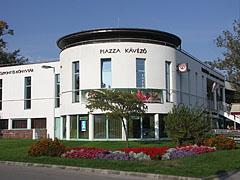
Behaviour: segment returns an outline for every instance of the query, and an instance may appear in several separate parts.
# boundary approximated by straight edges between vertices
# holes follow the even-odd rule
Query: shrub
[[[206,137],[209,137],[211,128],[210,127],[211,120],[208,114],[202,108],[196,107],[195,107],[191,109],[183,104],[181,104],[181,105],[173,107],[171,112],[169,112],[167,116],[164,118],[165,124],[165,130],[175,144],[179,146],[183,145],[192,144],[196,144],[203,141]]]
[[[41,140],[43,141],[38,141],[27,150],[27,155],[30,156],[61,156],[65,148],[65,146],[56,138],[53,142],[51,139]]]
[[[204,140],[204,144],[207,146],[214,147],[216,147],[217,150],[230,149],[235,149],[236,147],[236,143],[233,139],[226,137],[223,136],[223,135],[219,135],[215,137],[211,137]]]

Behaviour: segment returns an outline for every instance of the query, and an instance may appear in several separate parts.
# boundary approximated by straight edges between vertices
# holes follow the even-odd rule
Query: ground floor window
[[[62,134],[63,139],[66,139],[66,116],[62,116],[62,122],[63,120],[62,124],[63,132],[63,136]]]
[[[94,139],[121,139],[122,137],[122,123],[121,119],[111,118],[104,115],[94,115]]]
[[[42,129],[46,129],[46,118],[32,118],[31,121],[31,128],[33,129],[38,128]]]
[[[8,129],[8,119],[0,119],[0,129]]]
[[[166,114],[159,114],[159,138],[167,138],[168,136],[166,132],[165,131],[165,126],[164,117],[168,115]]]
[[[12,129],[26,129],[27,127],[27,119],[13,119],[12,122]]]
[[[128,137],[131,138],[138,138],[136,139],[143,138],[145,139],[150,138],[155,138],[155,134],[154,119],[154,115],[147,115],[142,118],[137,117],[133,117],[129,120],[127,125],[128,133]]]
[[[89,137],[89,128],[88,115],[71,115],[70,118],[70,138],[73,139],[88,139]]]

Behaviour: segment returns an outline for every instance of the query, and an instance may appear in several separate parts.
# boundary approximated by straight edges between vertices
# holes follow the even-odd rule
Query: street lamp
[[[53,82],[54,86],[53,91],[53,126],[54,124],[53,138],[52,138],[54,141],[55,137],[55,91],[56,91],[55,87],[56,89],[55,85],[56,87],[55,82],[55,67],[46,65],[45,65],[40,66],[44,69],[53,69]]]

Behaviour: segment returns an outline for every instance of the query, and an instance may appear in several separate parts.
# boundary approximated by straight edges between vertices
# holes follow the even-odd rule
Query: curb
[[[184,177],[178,176],[166,175],[147,173],[132,172],[126,171],[111,170],[91,168],[79,167],[70,166],[58,165],[43,164],[33,163],[15,162],[9,161],[0,161],[0,163],[9,165],[34,167],[38,167],[51,168],[69,170],[74,170],[89,173],[109,174],[112,175],[129,176],[147,178],[151,179],[168,180],[203,180],[200,178]]]

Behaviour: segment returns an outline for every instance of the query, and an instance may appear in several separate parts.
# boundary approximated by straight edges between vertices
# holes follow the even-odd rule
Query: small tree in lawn
[[[142,117],[146,112],[147,111],[147,107],[142,100],[138,99],[140,98],[134,94],[132,94],[125,92],[116,91],[112,90],[103,89],[101,90],[92,90],[88,91],[89,96],[88,101],[86,105],[86,108],[90,109],[91,113],[94,110],[100,109],[101,111],[105,111],[107,116],[111,118],[116,118],[121,119],[124,129],[126,136],[127,149],[129,147],[128,138],[128,133],[126,125],[131,117],[134,116]],[[124,118],[126,119],[126,123],[125,125]]]
[[[174,143],[179,146],[184,145],[192,144],[196,144],[201,142],[210,135],[211,125],[211,119],[208,113],[201,108],[199,107],[195,107],[191,109],[183,104],[181,104],[181,105],[173,107],[171,112],[169,112],[167,116],[164,118],[165,124],[165,129],[167,133],[171,138]]]

